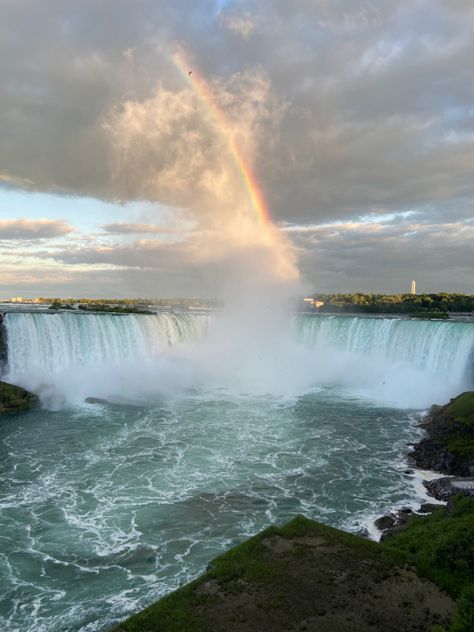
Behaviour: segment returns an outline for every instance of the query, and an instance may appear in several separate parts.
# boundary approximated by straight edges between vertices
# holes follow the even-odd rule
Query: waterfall
[[[367,397],[397,405],[418,408],[441,402],[473,386],[474,323],[366,317],[300,315],[293,317],[290,330],[282,323],[283,332],[274,332],[270,345],[261,330],[270,328],[272,323],[246,321],[246,329],[256,330],[245,336],[231,327],[221,327],[226,320],[217,315],[218,328],[210,327],[214,317],[206,313],[165,312],[152,315],[63,313],[7,313],[4,319],[7,355],[5,379],[38,393],[46,405],[58,408],[66,402],[81,402],[88,396],[116,399],[148,400],[189,387],[221,387],[276,394],[300,393],[316,385],[332,385],[350,388]]]
[[[131,384],[136,384],[138,393],[141,385],[135,382],[151,364],[164,356],[169,348],[180,344],[202,340],[206,335],[210,317],[206,313],[166,312],[151,315],[137,314],[90,314],[61,312],[56,314],[32,313],[7,313],[4,319],[7,343],[7,356],[6,379],[40,393],[44,400],[50,400],[52,383],[68,399],[81,399],[90,395],[110,396],[111,383],[117,374],[127,372]],[[127,386],[123,377],[116,386],[117,393]],[[76,387],[77,397],[73,396]]]
[[[464,389],[473,388],[474,344],[474,323],[469,322],[392,318],[298,315],[293,320],[294,335],[299,342],[317,352],[323,353],[328,349],[353,357],[364,358],[373,364],[395,367],[399,371],[414,371],[440,383],[450,384],[458,392]]]

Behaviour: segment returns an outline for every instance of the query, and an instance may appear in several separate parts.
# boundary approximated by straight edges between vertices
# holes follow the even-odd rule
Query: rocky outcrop
[[[422,424],[428,435],[415,446],[410,456],[419,468],[432,470],[445,474],[464,477],[472,474],[472,468],[474,464],[474,391],[464,393],[453,399],[445,406],[433,406]]]
[[[441,501],[446,501],[457,494],[461,494],[474,497],[474,477],[443,477],[425,483],[425,486],[431,495]]]
[[[25,411],[39,404],[39,401],[37,396],[20,387],[0,381],[0,414],[19,412]]]
[[[6,330],[4,324],[4,314],[0,313],[0,376],[6,365],[7,361],[7,349]]]
[[[453,399],[445,406],[433,406],[422,422],[428,436],[413,446],[413,451],[409,456],[419,468],[451,475],[433,480],[424,483],[428,493],[438,500],[445,502],[458,494],[474,496],[474,392],[465,392]],[[404,530],[414,512],[407,508],[379,517],[373,524],[382,531],[381,540],[384,540]],[[432,513],[441,506],[431,503],[422,503],[417,513]]]

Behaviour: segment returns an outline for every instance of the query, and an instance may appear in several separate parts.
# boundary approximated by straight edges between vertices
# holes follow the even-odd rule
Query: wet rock
[[[428,513],[432,513],[443,506],[443,505],[432,503],[424,503],[420,505],[420,509],[419,511],[426,514]]]
[[[355,532],[353,534],[357,536],[366,539],[370,539],[370,534],[367,528],[361,528]]]
[[[4,382],[0,382],[0,414],[19,412],[23,412],[39,404],[39,400],[37,396],[20,387]]]
[[[111,403],[107,400],[102,398],[92,397],[88,397],[84,399],[85,403],[94,404],[108,405]]]
[[[414,514],[413,510],[410,508],[401,508],[403,509],[398,510],[397,515],[395,522],[395,526],[405,525],[408,521],[410,517]]]
[[[452,486],[451,481],[453,480],[449,477],[444,477],[435,480],[424,482],[424,484],[428,492],[434,497],[439,500],[446,501],[457,493]]]
[[[459,395],[444,406],[433,406],[422,423],[428,436],[414,446],[414,450],[409,455],[418,467],[456,476],[469,476],[473,458],[471,445],[474,438],[474,424],[471,420],[474,413],[474,392],[469,391]]]
[[[433,481],[425,482],[425,486],[430,494],[439,500],[447,501],[452,497],[460,493],[469,496],[474,496],[474,479],[467,477],[460,477],[456,478],[444,477]]]
[[[380,540],[383,541],[390,537],[399,533],[405,530],[406,526],[405,524],[401,524],[403,525],[398,525],[384,530],[381,536]]]
[[[394,526],[395,522],[395,518],[390,515],[386,515],[379,518],[374,521],[374,525],[379,529],[383,531],[384,530],[388,529]]]

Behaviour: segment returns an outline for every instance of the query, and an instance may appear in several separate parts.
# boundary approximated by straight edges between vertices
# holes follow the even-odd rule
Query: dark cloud
[[[113,197],[116,193],[110,177],[108,139],[102,126],[106,112],[125,99],[148,99],[161,82],[173,91],[183,87],[170,59],[172,42],[179,41],[191,50],[205,73],[223,77],[256,66],[270,79],[275,93],[287,106],[280,132],[278,151],[259,148],[258,169],[276,217],[304,221],[315,217],[348,216],[355,210],[383,204],[398,208],[472,194],[474,68],[474,20],[469,2],[451,0],[353,3],[348,1],[280,0],[234,2],[219,15],[216,2],[117,0],[113,5],[95,0],[45,0],[40,4],[31,0],[3,3],[0,9],[1,137],[0,171],[33,183],[38,188]],[[156,147],[158,154],[167,148]]]
[[[275,124],[260,131],[250,154],[276,220],[302,226],[354,219],[362,215],[409,211],[416,212],[417,233],[411,237],[395,231],[402,218],[398,215],[392,231],[318,232],[319,237],[294,233],[305,277],[330,289],[368,288],[382,270],[385,278],[379,285],[394,287],[417,269],[426,275],[426,285],[459,283],[472,292],[467,240],[452,227],[457,221],[467,225],[473,216],[474,182],[474,10],[470,0],[378,0],[356,3],[349,0],[241,0],[227,3],[221,12],[217,1],[116,0],[112,3],[95,0],[4,0],[0,6],[0,185],[99,197],[170,202],[169,182],[176,145],[168,143],[165,126],[174,121],[161,119],[160,135],[143,129],[136,146],[147,149],[142,161],[116,169],[116,135],[111,134],[111,113],[120,119],[126,102],[153,115],[165,95],[179,95],[184,81],[170,60],[176,41],[188,49],[205,76],[215,78],[221,86],[238,85],[243,76],[257,77],[268,86],[269,117]],[[117,262],[134,269],[153,267],[154,258],[179,276],[180,265],[192,266],[181,246],[169,244],[151,248],[139,242],[136,255],[130,250],[73,250],[63,257]],[[223,151],[200,112],[201,103],[186,103],[194,118],[184,117],[177,127],[200,147],[200,164],[216,166]],[[159,233],[134,223],[119,222],[102,227],[108,234]],[[236,125],[249,97],[244,89],[233,94],[244,106],[227,108]],[[137,185],[139,173],[147,175],[146,187]],[[184,198],[191,205],[195,188]]]
[[[0,220],[0,240],[26,240],[49,239],[66,235],[75,231],[74,227],[65,221],[44,219],[37,220],[21,219],[16,219],[12,220]]]

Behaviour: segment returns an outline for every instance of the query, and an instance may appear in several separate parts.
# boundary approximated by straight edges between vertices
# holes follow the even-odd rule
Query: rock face
[[[441,501],[446,501],[458,494],[474,496],[474,392],[470,391],[461,394],[444,406],[433,406],[422,423],[428,436],[415,445],[413,452],[409,455],[418,467],[450,475],[424,484],[430,495]],[[381,540],[384,540],[402,531],[408,523],[412,511],[407,508],[392,514],[380,517],[373,524],[382,531]],[[431,513],[440,507],[426,502],[419,509],[419,513]]]
[[[0,312],[0,375],[6,364],[7,360],[7,349],[6,330],[4,326],[4,315]]]
[[[27,410],[35,406],[40,402],[37,396],[17,386],[0,381],[0,414],[19,412]]]
[[[474,392],[466,392],[451,400],[446,406],[433,406],[423,424],[427,432],[427,437],[414,446],[414,450],[410,455],[418,467],[456,476],[469,476],[474,462]]]

